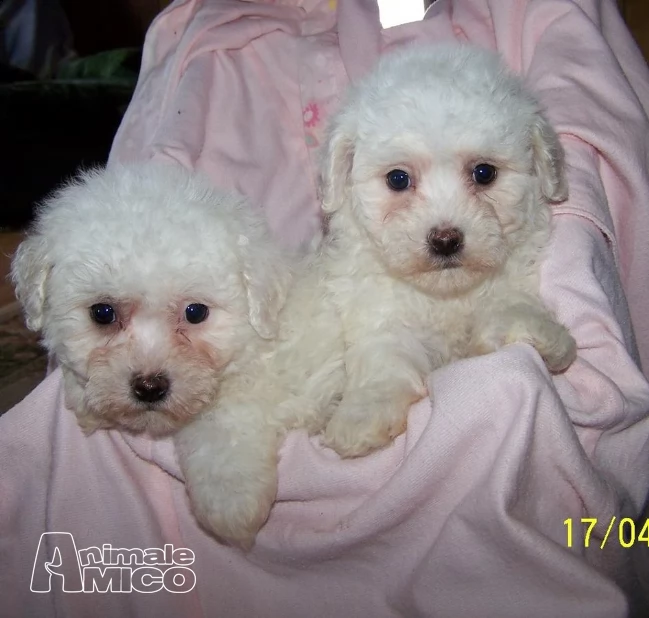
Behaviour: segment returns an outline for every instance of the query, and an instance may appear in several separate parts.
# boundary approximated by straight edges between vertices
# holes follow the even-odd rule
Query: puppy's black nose
[[[132,392],[135,398],[142,402],[153,403],[163,400],[166,396],[170,387],[170,380],[163,374],[156,374],[146,376],[142,375],[138,375],[134,377],[131,383]]]
[[[433,228],[428,235],[427,240],[428,248],[432,255],[448,257],[458,253],[463,249],[464,236],[461,230],[457,228]]]

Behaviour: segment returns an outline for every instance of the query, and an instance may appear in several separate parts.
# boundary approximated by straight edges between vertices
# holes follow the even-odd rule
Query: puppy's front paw
[[[195,517],[202,526],[221,541],[248,551],[254,544],[257,533],[267,520],[276,495],[276,477],[265,479],[260,478],[248,480],[241,479],[237,482],[229,481],[218,484],[199,482],[188,487],[188,493]]]
[[[548,369],[552,373],[561,373],[569,368],[576,358],[577,354],[577,347],[576,342],[565,327],[557,323],[555,323],[543,333],[545,337],[541,335],[535,339],[532,343],[543,359]]]
[[[238,422],[240,408],[231,402],[219,410],[206,413],[175,435],[176,450],[180,467],[184,475],[191,508],[198,522],[210,533],[222,541],[246,550],[253,546],[257,532],[267,520],[277,492],[277,470],[279,437],[275,431],[253,417],[246,426]]]
[[[381,401],[372,398],[365,401],[357,398],[350,400],[343,399],[327,426],[323,438],[323,444],[331,448],[344,458],[358,457],[366,455],[389,444],[406,429],[408,413],[412,403],[421,397],[414,397],[409,399],[399,398],[388,398]]]
[[[482,324],[474,338],[474,351],[479,354],[483,354],[493,352],[505,345],[516,343],[526,343],[532,345],[540,355],[551,373],[560,373],[566,370],[576,358],[577,352],[577,347],[574,339],[566,328],[549,315],[540,315],[531,309],[528,313],[518,309],[505,312],[496,320],[488,324]]]

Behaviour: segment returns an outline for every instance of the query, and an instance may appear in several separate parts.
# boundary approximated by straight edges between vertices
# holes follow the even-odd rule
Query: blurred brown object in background
[[[649,0],[618,0],[621,12],[630,30],[643,53],[646,60],[649,61]]]
[[[122,47],[137,47],[142,45],[146,31],[155,16],[171,2],[168,0],[59,0],[70,22],[74,38],[75,49],[80,56],[86,56],[99,52]]]

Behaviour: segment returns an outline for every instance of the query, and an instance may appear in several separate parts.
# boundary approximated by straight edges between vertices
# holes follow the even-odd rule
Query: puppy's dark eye
[[[103,303],[100,303],[90,306],[90,315],[92,320],[98,324],[103,325],[108,325],[116,321],[116,313],[114,309],[111,305]]]
[[[497,169],[492,165],[485,163],[481,163],[476,165],[474,169],[472,174],[474,182],[481,185],[487,185],[492,183],[496,179],[497,175]]]
[[[209,309],[205,304],[194,303],[187,306],[185,310],[185,317],[187,321],[192,324],[197,324],[203,322],[207,318],[209,314]]]
[[[403,191],[409,188],[411,184],[411,180],[407,172],[399,169],[394,169],[389,172],[386,176],[386,180],[389,187],[393,190],[399,192]]]

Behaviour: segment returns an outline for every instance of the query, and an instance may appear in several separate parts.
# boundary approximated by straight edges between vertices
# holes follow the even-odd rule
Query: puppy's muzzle
[[[132,379],[131,386],[131,390],[134,398],[141,402],[148,403],[152,403],[159,402],[165,399],[170,389],[170,381],[166,375],[162,374],[155,374],[153,375],[137,375]]]
[[[452,228],[434,228],[428,233],[427,242],[428,249],[432,257],[441,258],[446,258],[455,256],[462,251],[464,244],[464,233],[459,229],[454,227]]]

